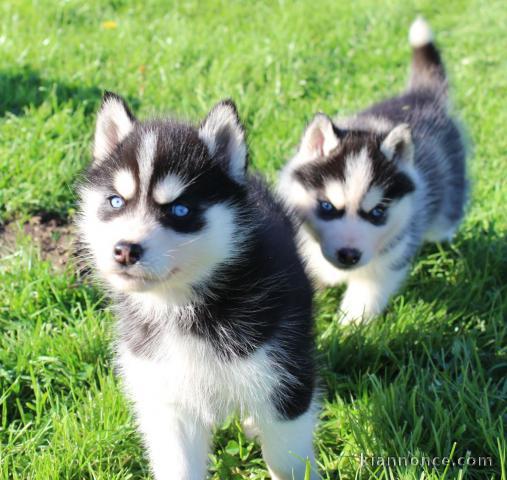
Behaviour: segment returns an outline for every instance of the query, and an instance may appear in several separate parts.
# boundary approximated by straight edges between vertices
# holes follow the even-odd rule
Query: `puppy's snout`
[[[124,241],[120,241],[115,245],[114,250],[114,257],[116,261],[120,264],[125,266],[132,265],[138,262],[142,256],[143,250],[142,246],[140,244],[132,243]]]
[[[358,250],[354,248],[342,248],[337,251],[337,258],[339,263],[344,266],[349,267],[354,265],[358,263],[361,257],[362,253]]]

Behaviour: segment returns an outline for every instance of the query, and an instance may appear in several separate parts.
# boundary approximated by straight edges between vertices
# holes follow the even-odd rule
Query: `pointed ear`
[[[201,124],[199,130],[199,137],[206,145],[211,156],[217,159],[231,178],[240,183],[245,182],[245,177],[247,162],[247,149],[245,141],[245,133],[238,114],[236,106],[232,100],[223,100],[213,107]]]
[[[299,152],[303,154],[309,160],[328,155],[332,150],[338,146],[340,142],[339,131],[334,125],[331,119],[326,115],[322,113],[317,113],[307,127],[303,135],[299,148]]]
[[[407,164],[413,162],[414,150],[409,124],[401,124],[397,126],[390,132],[382,143],[380,148],[382,152],[389,160],[402,162]]]
[[[103,96],[102,103],[97,116],[93,152],[94,162],[100,162],[113,152],[116,147],[133,129],[136,120],[123,98],[114,93],[106,91]]]

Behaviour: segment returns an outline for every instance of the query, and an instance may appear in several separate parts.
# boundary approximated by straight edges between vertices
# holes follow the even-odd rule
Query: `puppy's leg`
[[[451,242],[454,236],[455,232],[459,225],[459,221],[451,221],[444,218],[439,218],[428,230],[424,236],[424,240],[428,242],[440,242],[444,243],[447,242]]]
[[[362,321],[368,321],[383,311],[392,295],[398,290],[407,273],[408,267],[405,267],[399,270],[393,270],[386,267],[378,270],[370,275],[354,276],[350,278],[349,282],[340,306],[341,323],[346,324]]]
[[[177,410],[166,404],[151,401],[141,405],[137,403],[138,420],[148,450],[151,467],[156,480],[204,480],[206,476],[207,463],[210,440],[210,430],[198,422],[194,416]]]
[[[268,418],[258,426],[260,439],[263,455],[272,479],[277,480],[304,480],[307,462],[311,464],[311,472],[310,479],[315,480],[319,478],[316,468],[313,447],[313,433],[316,420],[314,412],[310,408],[307,412],[292,420],[280,420]]]

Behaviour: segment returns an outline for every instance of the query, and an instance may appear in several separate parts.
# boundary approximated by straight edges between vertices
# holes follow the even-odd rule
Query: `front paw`
[[[366,322],[371,318],[365,315],[364,305],[358,306],[357,304],[352,306],[347,305],[342,302],[337,312],[339,321],[342,325],[357,324]]]
[[[366,323],[370,322],[374,317],[382,313],[382,308],[377,308],[376,304],[365,303],[364,300],[360,300],[356,298],[351,299],[346,296],[342,301],[338,311],[338,318],[340,323],[344,325]]]

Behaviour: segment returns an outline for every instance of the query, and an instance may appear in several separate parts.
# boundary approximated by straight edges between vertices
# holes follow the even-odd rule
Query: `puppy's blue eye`
[[[328,221],[338,219],[342,217],[345,213],[344,209],[337,210],[333,204],[325,200],[319,200],[318,202],[317,215],[323,220]]]
[[[170,208],[170,213],[176,217],[183,217],[187,216],[190,212],[190,209],[186,206],[182,204],[173,204]]]
[[[372,209],[369,213],[369,214],[372,218],[376,220],[380,220],[384,218],[386,212],[385,211],[385,207],[381,205],[378,205]]]
[[[125,204],[125,202],[123,198],[117,195],[112,195],[114,196],[109,197],[109,201],[111,206],[116,209],[122,208]]]
[[[319,201],[319,205],[322,210],[326,212],[331,212],[334,210],[334,206],[329,202],[325,201]]]

